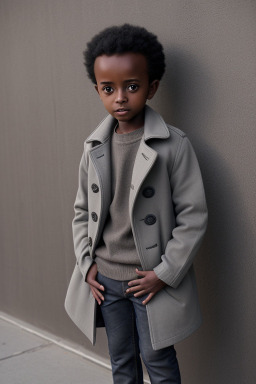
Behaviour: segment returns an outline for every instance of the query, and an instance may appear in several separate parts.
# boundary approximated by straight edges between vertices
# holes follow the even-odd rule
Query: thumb
[[[142,271],[137,268],[136,269],[136,274],[140,276],[146,276],[146,271]]]

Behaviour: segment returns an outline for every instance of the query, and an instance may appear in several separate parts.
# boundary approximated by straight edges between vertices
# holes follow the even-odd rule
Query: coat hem
[[[158,350],[175,344],[182,341],[188,337],[197,330],[198,330],[202,323],[202,321],[198,322],[194,325],[195,326],[189,328],[182,332],[172,337],[153,343],[152,341],[152,346],[154,350]]]

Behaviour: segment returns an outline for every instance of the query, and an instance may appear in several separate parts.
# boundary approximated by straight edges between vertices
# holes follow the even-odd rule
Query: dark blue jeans
[[[98,273],[97,281],[105,287],[104,297],[104,301],[101,305],[101,309],[105,324],[107,333],[109,350],[111,361],[114,384],[143,384],[143,375],[140,354],[146,367],[152,384],[180,384],[181,382],[179,367],[174,347],[172,346],[155,351],[152,347],[149,330],[146,308],[142,303],[144,296],[136,298],[131,294],[125,294],[128,287],[128,281],[120,281],[110,279]]]

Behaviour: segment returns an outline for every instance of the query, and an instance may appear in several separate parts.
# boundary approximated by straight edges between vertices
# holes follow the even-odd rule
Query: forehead
[[[100,79],[105,78],[105,82],[108,78],[112,78],[119,79],[129,77],[127,78],[132,78],[143,77],[148,76],[147,61],[144,55],[137,53],[126,53],[122,54],[117,54],[109,56],[105,55],[100,56],[96,58],[94,66],[94,70],[97,82]]]

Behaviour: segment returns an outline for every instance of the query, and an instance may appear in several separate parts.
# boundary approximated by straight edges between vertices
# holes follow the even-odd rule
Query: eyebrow
[[[140,80],[135,78],[134,79],[130,79],[124,81],[127,83],[132,82],[140,82]],[[106,84],[114,84],[114,82],[108,81],[104,81],[102,82],[99,83],[103,85]]]

